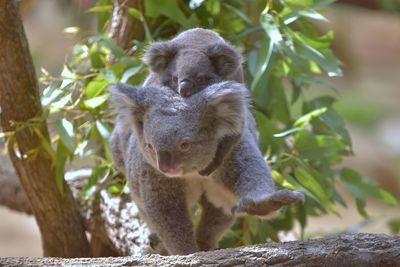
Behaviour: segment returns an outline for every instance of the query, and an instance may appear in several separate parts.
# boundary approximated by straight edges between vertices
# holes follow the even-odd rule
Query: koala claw
[[[264,216],[270,213],[279,209],[283,206],[292,204],[296,202],[303,202],[306,200],[302,192],[294,191],[283,189],[261,198],[245,197],[241,198],[238,204],[232,207],[231,211],[233,215],[238,212],[244,212],[251,215]]]

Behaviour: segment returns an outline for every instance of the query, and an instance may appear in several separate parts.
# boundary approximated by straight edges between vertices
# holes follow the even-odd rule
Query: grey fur
[[[177,92],[186,97],[200,91],[210,85],[225,80],[234,80],[238,82],[243,83],[242,57],[235,47],[226,42],[220,35],[213,31],[200,28],[194,28],[183,32],[174,38],[168,41],[156,42],[149,46],[142,60],[149,66],[150,72],[144,86],[167,86]],[[204,170],[200,171],[201,175],[206,176],[210,174],[221,164],[224,157],[240,139],[240,135],[228,135],[219,144],[218,149],[213,161]],[[177,81],[173,81],[173,77],[176,77]],[[203,82],[198,80],[203,78]]]
[[[227,80],[232,80],[243,83],[242,57],[235,47],[231,45],[213,31],[200,28],[195,28],[183,32],[171,40],[153,43],[148,47],[142,60],[149,66],[150,73],[144,85],[160,86],[161,85],[167,86],[178,92],[183,96],[189,96],[203,89],[211,84]]]
[[[133,198],[151,231],[156,234],[170,254],[187,254],[202,250],[215,249],[223,233],[234,221],[238,213],[247,213],[266,217],[281,207],[305,199],[302,193],[286,190],[276,191],[267,165],[258,147],[254,120],[248,108],[248,90],[241,84],[233,81],[214,84],[189,97],[185,98],[166,88],[158,87],[135,87],[122,84],[110,87],[111,99],[118,112],[115,128],[110,138],[110,145],[116,165],[127,177]],[[224,155],[217,152],[222,139],[237,134],[240,139]],[[202,206],[202,216],[195,230],[191,220],[191,210],[197,202]],[[197,174],[209,166],[214,157],[222,157],[221,163],[209,175],[203,176]],[[183,143],[190,143],[191,147],[187,148]]]

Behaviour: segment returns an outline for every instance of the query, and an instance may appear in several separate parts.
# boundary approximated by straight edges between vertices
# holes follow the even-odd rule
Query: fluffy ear
[[[218,74],[224,79],[228,77],[229,75],[233,73],[241,66],[243,59],[240,53],[236,51],[234,47],[226,43],[221,42],[210,46],[207,51],[207,54],[210,58],[213,63]]]
[[[218,139],[228,136],[237,135],[241,135],[246,115],[246,110],[248,106],[248,89],[242,84],[231,81],[226,81],[217,83],[210,86],[203,90],[206,103],[206,111],[204,115],[204,124],[217,130],[216,134]]]
[[[145,53],[142,60],[146,64],[147,64],[152,71],[158,73],[162,72],[167,67],[169,63],[174,57],[177,52],[177,47],[166,40],[165,42],[157,42],[150,44]]]
[[[126,126],[133,126],[137,124],[142,122],[144,113],[147,105],[148,104],[145,96],[146,90],[141,87],[137,87],[126,84],[113,84],[108,87],[108,91],[110,92],[110,100],[112,105],[119,116],[121,122]]]

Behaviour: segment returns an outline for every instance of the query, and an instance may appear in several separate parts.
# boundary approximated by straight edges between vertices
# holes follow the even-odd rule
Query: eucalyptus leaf
[[[105,103],[109,96],[108,94],[104,94],[84,101],[84,107],[88,109],[95,109],[99,107],[103,104]]]

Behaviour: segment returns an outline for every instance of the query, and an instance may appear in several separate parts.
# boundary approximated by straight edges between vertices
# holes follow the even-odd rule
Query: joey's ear
[[[133,86],[126,84],[113,84],[108,87],[108,91],[110,92],[110,100],[112,105],[117,113],[121,117],[121,121],[129,125],[130,125],[136,121],[141,122],[146,108],[148,104],[146,97],[146,88]]]
[[[177,52],[178,48],[174,45],[167,41],[162,42],[156,42],[149,45],[142,59],[144,63],[148,65],[151,70],[157,73],[162,72],[167,67],[169,63],[174,57]]]
[[[221,42],[210,46],[207,51],[207,54],[213,63],[217,72],[222,78],[226,78],[233,73],[241,66],[243,59],[240,53],[232,46],[226,43]]]
[[[242,84],[231,81],[226,81],[217,83],[210,86],[203,90],[204,91],[203,95],[206,100],[206,111],[204,117],[204,123],[217,131],[216,134],[218,139],[228,136],[241,134],[246,115],[246,110],[248,106],[249,93],[246,87]]]

